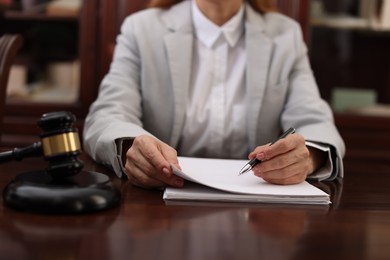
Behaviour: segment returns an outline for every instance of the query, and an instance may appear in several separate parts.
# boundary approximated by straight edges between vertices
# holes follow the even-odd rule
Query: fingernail
[[[182,179],[176,179],[174,182],[175,186],[180,187],[182,187],[184,184],[184,180]]]
[[[257,154],[256,158],[260,160],[265,160],[265,155],[262,151],[261,153]]]
[[[163,168],[163,174],[168,177],[170,177],[171,173],[170,173],[169,169],[165,168]]]

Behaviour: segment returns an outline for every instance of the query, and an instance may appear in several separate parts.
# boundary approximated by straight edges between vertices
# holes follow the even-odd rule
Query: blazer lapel
[[[188,0],[176,5],[164,14],[163,21],[166,23],[170,33],[166,35],[164,40],[166,47],[172,81],[174,97],[174,123],[170,143],[174,148],[178,143],[184,122],[186,106],[186,100],[190,83],[194,36],[193,31],[191,9],[191,5]],[[256,134],[259,130],[259,118],[262,101],[267,81],[267,76],[273,48],[273,44],[269,37],[264,33],[264,22],[262,17],[246,3],[246,36],[247,61],[246,84],[248,94],[248,106],[247,115],[248,133],[251,150],[255,148],[257,144],[256,139]],[[252,115],[256,115],[255,119]]]
[[[267,81],[267,76],[269,68],[273,47],[273,43],[269,37],[264,32],[264,23],[262,17],[247,4],[246,13],[246,38],[247,60],[246,83],[248,98],[248,108],[246,118],[248,129],[248,133],[250,148],[251,151],[258,145],[256,140],[259,124],[259,117]]]
[[[168,60],[173,87],[174,99],[174,123],[171,136],[170,145],[176,147],[178,143],[184,123],[186,107],[186,100],[188,93],[190,81],[193,49],[193,34],[191,9],[189,0],[182,3],[175,6],[167,12],[163,19],[166,23],[170,32],[164,38],[165,45],[167,52]]]

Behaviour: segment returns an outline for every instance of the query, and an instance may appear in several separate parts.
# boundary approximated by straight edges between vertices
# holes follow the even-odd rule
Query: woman
[[[342,160],[345,146],[334,124],[330,108],[320,97],[308,60],[307,53],[299,25],[290,18],[274,12],[270,1],[254,0],[193,0],[189,1],[167,0],[157,0],[151,3],[151,8],[129,16],[122,25],[110,71],[101,84],[99,96],[90,109],[84,128],[84,148],[96,161],[112,166],[118,176],[127,175],[132,184],[149,188],[171,185],[177,187],[183,186],[183,180],[173,174],[170,165],[179,166],[176,155],[224,158],[258,158],[264,162],[253,168],[253,173],[271,183],[288,184],[301,182],[307,178],[332,179],[343,175]],[[297,133],[284,138],[271,146],[266,145],[289,127],[296,128]]]

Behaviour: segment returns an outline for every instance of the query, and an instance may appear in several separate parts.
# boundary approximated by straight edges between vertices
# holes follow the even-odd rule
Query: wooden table
[[[83,154],[86,170],[98,171],[110,175],[122,193],[122,201],[119,207],[94,214],[80,215],[43,215],[16,211],[0,205],[0,259],[179,259],[357,259],[390,259],[390,164],[375,164],[367,165],[362,161],[345,166],[345,179],[341,182],[320,183],[314,184],[330,193],[332,198],[332,206],[305,206],[262,204],[201,203],[165,203],[162,198],[162,191],[145,190],[132,186],[124,180],[119,180],[107,169],[94,163]],[[18,173],[28,170],[44,168],[46,164],[41,158],[37,158],[0,165],[0,190]]]

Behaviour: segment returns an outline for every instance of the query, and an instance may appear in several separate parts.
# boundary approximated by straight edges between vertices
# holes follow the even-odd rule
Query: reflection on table
[[[125,180],[116,178],[110,170],[93,162],[89,157],[83,155],[86,170],[101,172],[111,177],[114,183],[121,191],[122,199],[119,207],[93,214],[75,215],[43,215],[16,211],[0,205],[0,251],[4,257],[13,255],[13,259],[56,259],[60,258],[73,259],[265,259],[384,259],[390,257],[388,237],[390,236],[390,190],[388,186],[390,179],[390,165],[345,165],[346,178],[342,181],[312,183],[331,195],[332,202],[331,206],[320,206],[236,203],[186,202],[165,202],[162,198],[162,190],[146,190],[135,187]],[[18,173],[28,170],[44,167],[45,162],[38,158],[0,165],[0,190]]]

